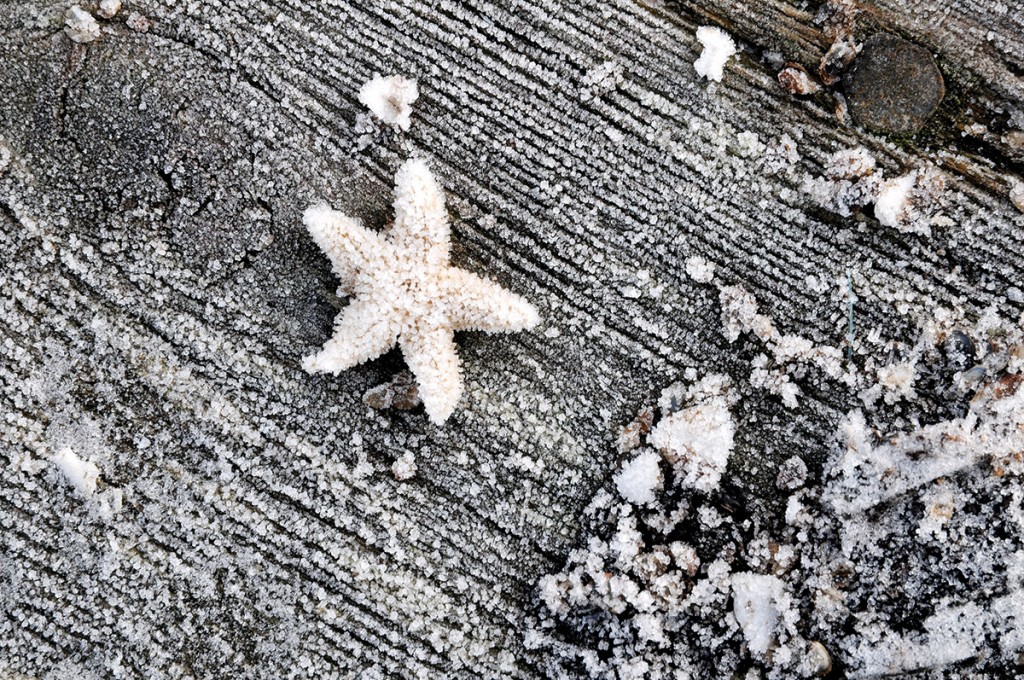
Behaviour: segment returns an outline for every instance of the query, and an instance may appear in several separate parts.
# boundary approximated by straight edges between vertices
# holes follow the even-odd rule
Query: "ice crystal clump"
[[[736,46],[731,36],[721,29],[713,26],[702,26],[697,29],[696,36],[703,47],[700,57],[693,64],[698,75],[712,81],[718,82],[722,80],[724,67],[729,58],[736,53]]]

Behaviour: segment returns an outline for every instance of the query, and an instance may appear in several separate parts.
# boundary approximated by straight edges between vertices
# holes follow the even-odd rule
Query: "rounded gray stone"
[[[876,131],[898,134],[913,134],[920,130],[937,108],[945,93],[943,77],[930,52],[924,48],[892,34],[880,33],[867,38],[861,52],[854,61],[845,81],[845,91],[850,111],[857,123]]]

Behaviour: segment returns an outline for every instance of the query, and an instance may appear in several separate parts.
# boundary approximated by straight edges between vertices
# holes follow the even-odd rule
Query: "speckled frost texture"
[[[743,669],[757,668],[757,678],[780,679],[822,677],[833,667],[849,678],[893,677],[926,672],[925,677],[1002,677],[1003,668],[1019,668],[1024,647],[1024,485],[1024,378],[1024,334],[1019,327],[986,327],[1008,345],[975,395],[965,416],[900,431],[886,431],[883,412],[850,411],[842,424],[820,483],[810,480],[805,462],[793,456],[780,468],[776,485],[786,496],[777,517],[750,509],[716,487],[692,487],[678,471],[648,497],[623,484],[650,449],[625,462],[612,490],[599,490],[586,512],[587,532],[560,571],[542,577],[537,584],[538,609],[526,644],[545,653],[549,678],[694,677],[743,677]],[[710,376],[690,387],[672,386],[661,395],[663,414],[646,442],[649,446],[675,414],[663,410],[691,397],[721,394],[722,377]],[[711,427],[702,438],[691,437],[696,453],[714,449]],[[989,673],[949,667],[973,659],[985,665]]]
[[[711,81],[719,82],[722,80],[724,67],[729,58],[737,52],[735,44],[731,36],[721,29],[713,26],[702,26],[696,30],[696,37],[703,47],[701,54],[694,64],[697,74]]]
[[[419,96],[417,81],[399,75],[376,77],[364,84],[358,94],[359,101],[369,108],[371,112],[384,122],[395,126],[404,131],[408,131],[411,126],[412,105]]]
[[[443,193],[424,160],[409,160],[399,169],[395,181],[395,222],[388,235],[378,234],[362,226],[358,221],[322,205],[311,207],[304,214],[304,224],[322,251],[330,258],[335,273],[341,280],[340,292],[353,296],[349,306],[336,318],[334,334],[318,353],[305,358],[301,364],[308,373],[337,373],[381,355],[397,343],[417,381],[426,412],[434,424],[443,424],[456,407],[464,388],[453,333],[460,330],[507,332],[533,328],[539,321],[538,311],[524,299],[468,271],[449,265],[449,226]]]

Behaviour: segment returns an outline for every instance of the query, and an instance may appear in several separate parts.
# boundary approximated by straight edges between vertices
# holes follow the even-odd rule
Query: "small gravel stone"
[[[121,0],[101,0],[98,7],[97,14],[104,19],[110,19],[117,14],[120,9],[122,4]]]
[[[100,38],[100,28],[97,22],[93,16],[78,5],[74,5],[68,9],[65,15],[65,32],[72,41],[79,43],[88,43]]]
[[[924,48],[892,34],[882,33],[867,38],[860,54],[853,62],[845,83],[845,91],[852,116],[860,124],[875,131],[900,134],[913,134],[919,131],[937,108],[945,93],[943,78],[931,54]]]

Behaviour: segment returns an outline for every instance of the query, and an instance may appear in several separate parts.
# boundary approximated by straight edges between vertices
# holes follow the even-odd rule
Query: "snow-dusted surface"
[[[954,470],[954,446],[973,414],[981,434],[1000,422],[977,394],[1011,393],[1020,366],[1006,356],[1021,319],[1021,214],[1009,200],[1013,132],[1021,130],[1017,27],[1003,17],[966,27],[983,5],[959,2],[947,21],[930,20],[931,5],[878,0],[897,30],[928,45],[986,90],[959,101],[1001,107],[991,131],[932,130],[926,142],[886,139],[838,125],[828,99],[795,100],[778,88],[771,50],[815,67],[818,27],[788,3],[665,3],[427,3],[157,2],[127,3],[90,43],[74,43],[63,30],[67,3],[8,3],[0,17],[0,289],[0,541],[0,676],[71,677],[327,677],[580,678],[611,669],[621,678],[688,669],[692,677],[800,677],[830,654],[843,674],[906,673],[931,660],[918,675],[976,677],[1011,669],[1022,643],[1019,460],[973,452]],[[394,174],[409,157],[426,157],[448,194],[454,263],[534,301],[545,320],[535,333],[457,335],[467,395],[442,429],[408,395],[363,398],[407,369],[397,351],[334,376],[305,374],[298,359],[320,348],[345,302],[330,264],[302,225],[302,211],[321,200],[380,233],[389,228]],[[667,459],[654,503],[638,507],[619,496],[614,480],[622,465],[648,451],[651,428],[713,394],[725,394],[735,431],[727,465],[712,492],[680,487]],[[870,209],[803,189],[830,174],[829,155],[861,146],[885,180],[935,165],[947,174],[940,220],[929,235],[881,226]],[[731,602],[735,574],[771,575],[787,585],[769,655],[752,656]],[[422,86],[408,133],[373,117],[357,92],[378,73],[402,73]],[[718,85],[698,79],[696,27],[721,16],[744,51]],[[99,469],[95,494],[84,499],[51,460],[65,446]],[[866,462],[848,478],[833,472],[848,443],[841,428],[858,410],[864,418]],[[944,444],[934,470],[914,433]],[[727,394],[706,383],[700,397],[686,393],[712,375],[729,375]],[[403,482],[393,472],[410,451],[418,470]],[[847,508],[860,483],[873,508]],[[916,487],[906,474],[942,474]]]

